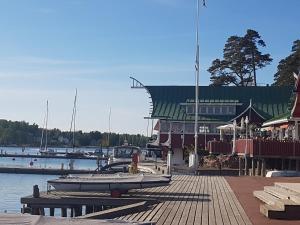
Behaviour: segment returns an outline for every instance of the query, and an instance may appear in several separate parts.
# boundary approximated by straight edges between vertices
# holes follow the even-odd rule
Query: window
[[[228,106],[228,114],[231,115],[235,114],[235,107],[233,106]]]
[[[200,114],[205,115],[207,110],[207,107],[205,106],[200,106]]]
[[[222,114],[226,115],[227,113],[227,106],[222,106],[221,109]]]
[[[187,114],[191,114],[195,113],[195,109],[194,105],[187,105],[186,108]]]
[[[213,106],[207,106],[207,114],[214,114],[213,110]]]
[[[216,115],[220,115],[221,113],[221,111],[220,106],[215,106],[214,108],[215,110],[214,111]]]
[[[199,111],[198,111],[200,115],[234,115],[236,112],[236,105],[224,105],[219,103],[211,104],[206,104],[200,103],[199,106]],[[195,105],[191,104],[192,105],[186,105],[186,113],[189,114],[195,114]]]

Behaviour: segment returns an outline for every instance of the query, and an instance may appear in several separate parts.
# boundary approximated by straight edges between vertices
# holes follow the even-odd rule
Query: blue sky
[[[78,88],[78,107],[77,128],[86,131],[95,130],[108,131],[108,116],[110,106],[112,111],[111,126],[113,132],[141,133],[146,134],[147,121],[142,118],[148,115],[149,100],[144,90],[131,90],[129,76],[133,76],[147,85],[194,85],[195,35],[195,26],[196,0],[28,0],[0,0],[0,118],[15,120],[23,120],[33,123],[42,124],[46,99],[49,99],[49,128],[56,127],[65,130],[69,130],[75,89]],[[213,59],[221,57],[224,44],[230,35],[243,35],[248,28],[257,30],[268,46],[262,51],[270,53],[274,60],[271,65],[258,72],[258,83],[264,84],[271,83],[279,60],[287,56],[290,52],[293,41],[300,38],[299,21],[300,1],[296,0],[253,0],[249,1],[233,0],[206,0],[208,8],[201,8],[200,23],[200,85],[209,85],[209,75],[206,71]]]

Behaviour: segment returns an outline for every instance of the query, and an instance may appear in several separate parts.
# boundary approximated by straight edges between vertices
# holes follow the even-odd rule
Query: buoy
[[[15,159],[16,158],[12,158],[13,162]]]
[[[34,161],[37,161],[37,159],[34,159]]]

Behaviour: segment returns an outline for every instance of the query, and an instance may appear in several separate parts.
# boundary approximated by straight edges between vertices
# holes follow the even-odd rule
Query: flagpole
[[[196,62],[195,69],[196,69],[195,73],[196,77],[195,90],[195,125],[194,129],[195,135],[194,157],[194,165],[195,169],[197,169],[198,161],[198,156],[197,152],[198,148],[198,113],[199,115],[198,108],[199,110],[198,105],[199,99],[198,101],[199,93],[199,24],[198,26],[199,18],[199,0],[197,0],[197,8],[196,27]]]

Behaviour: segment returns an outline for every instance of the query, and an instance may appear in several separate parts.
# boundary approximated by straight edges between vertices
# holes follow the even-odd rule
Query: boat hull
[[[125,191],[133,189],[140,189],[156,187],[163,186],[167,186],[171,179],[170,177],[158,176],[153,176],[149,177],[145,176],[140,177],[142,178],[136,177],[138,178],[121,178],[109,179],[106,177],[100,178],[102,177],[92,178],[79,178],[69,179],[71,178],[51,180],[47,183],[54,187],[58,191],[87,191],[85,192],[92,191],[111,191],[116,190]]]

